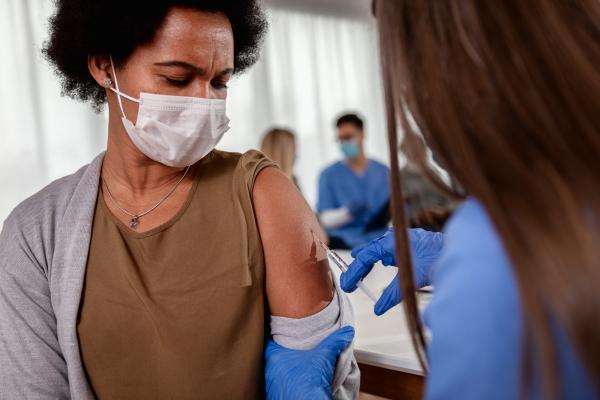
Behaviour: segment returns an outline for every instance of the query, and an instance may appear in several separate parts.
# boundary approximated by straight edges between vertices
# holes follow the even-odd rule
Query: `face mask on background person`
[[[346,140],[341,142],[340,147],[341,150],[344,155],[347,159],[352,160],[357,159],[360,154],[360,149],[358,141],[354,140]]]
[[[229,129],[229,119],[226,114],[226,100],[155,94],[141,92],[138,100],[120,91],[114,65],[111,58],[111,66],[114,77],[116,89],[111,87],[112,91],[116,93],[122,117],[123,124],[130,138],[140,151],[153,160],[171,167],[181,167],[192,165],[210,153]],[[126,117],[123,109],[121,97],[140,104],[135,125]]]

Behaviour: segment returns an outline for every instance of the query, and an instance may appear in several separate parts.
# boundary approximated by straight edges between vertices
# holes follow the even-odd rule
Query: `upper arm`
[[[508,261],[495,234],[489,229],[470,227],[459,233],[449,230],[445,248],[434,273],[435,295],[425,314],[425,321],[432,334],[432,339],[428,347],[430,370],[427,383],[427,399],[496,399],[517,398],[520,387],[520,318],[517,291]]]
[[[266,260],[266,287],[270,310],[273,315],[294,318],[301,318],[317,313],[331,302],[333,286],[326,256],[317,244],[314,235],[324,240],[322,231],[314,214],[294,184],[276,168],[264,168],[257,177],[253,189],[253,202]]]
[[[0,237],[0,366],[0,398],[69,398],[69,391],[66,364],[61,354],[56,331],[56,321],[51,303],[48,280],[44,271],[36,261],[35,248],[27,245],[21,233],[11,227],[11,223],[7,221]]]

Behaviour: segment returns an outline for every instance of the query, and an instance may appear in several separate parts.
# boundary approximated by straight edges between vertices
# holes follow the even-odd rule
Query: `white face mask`
[[[194,164],[211,152],[229,129],[229,119],[226,115],[226,100],[154,94],[141,92],[138,100],[120,91],[114,67],[111,59],[111,65],[116,88],[109,88],[118,95],[118,101],[122,116],[122,122],[129,136],[138,149],[150,158],[165,165],[176,167],[182,167]],[[121,97],[139,103],[137,120],[135,125],[126,118],[122,104]]]

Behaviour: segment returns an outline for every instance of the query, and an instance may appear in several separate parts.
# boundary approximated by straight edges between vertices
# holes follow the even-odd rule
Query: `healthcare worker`
[[[344,159],[333,164],[322,171],[319,177],[317,211],[319,218],[329,237],[329,247],[336,249],[349,249],[368,242],[382,235],[387,228],[390,220],[389,205],[389,191],[386,184],[389,180],[389,168],[381,163],[366,157],[364,149],[364,121],[355,114],[346,114],[339,117],[336,122],[337,137]]]
[[[378,315],[403,300],[416,351],[427,370],[426,399],[600,399],[600,189],[600,71],[600,5],[597,0],[560,1],[550,0],[513,1],[477,0],[378,0],[373,7],[378,21],[392,163],[392,193],[395,230],[354,253],[355,260],[341,279],[342,288],[351,292],[376,261],[399,267],[399,275],[374,308]],[[418,136],[423,136],[435,154],[470,195],[449,222],[443,235],[405,230],[397,156],[397,120],[404,131],[407,151],[425,169],[423,148],[419,148]],[[302,354],[271,344],[266,348],[268,398],[305,398],[303,393],[318,393],[310,398],[328,398],[327,387],[338,348],[352,339],[351,327],[335,333],[314,349]],[[434,297],[421,320],[417,310],[414,287],[429,283],[435,286]],[[422,323],[432,335],[426,344]],[[436,261],[424,262],[423,250]],[[276,366],[288,360],[286,371]],[[442,241],[441,251],[436,254],[436,246]]]

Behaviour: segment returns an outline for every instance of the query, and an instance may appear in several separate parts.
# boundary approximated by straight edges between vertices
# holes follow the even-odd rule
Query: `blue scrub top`
[[[345,161],[339,161],[323,170],[319,179],[317,210],[318,213],[329,210],[345,207],[351,208],[360,204],[366,205],[365,209],[356,215],[350,223],[335,229],[327,229],[328,235],[337,237],[343,240],[351,247],[357,247],[386,233],[386,228],[374,231],[365,232],[365,228],[390,199],[389,186],[389,168],[383,164],[373,160],[369,160],[368,165],[363,175],[357,175]]]
[[[432,270],[432,278],[435,289],[435,294],[424,315],[425,323],[432,333],[432,340],[428,348],[430,374],[427,381],[426,399],[462,400],[481,399],[493,400],[519,399],[521,384],[521,359],[520,346],[522,334],[521,313],[517,288],[510,264],[499,237],[482,206],[476,200],[468,200],[455,214],[446,227],[445,247],[442,255]],[[592,380],[583,368],[563,332],[556,332],[560,375],[563,386],[561,395],[557,398],[583,400],[600,398],[600,393],[594,388]],[[534,385],[534,398],[541,398],[540,385]],[[539,371],[535,371],[535,376],[540,377]]]

